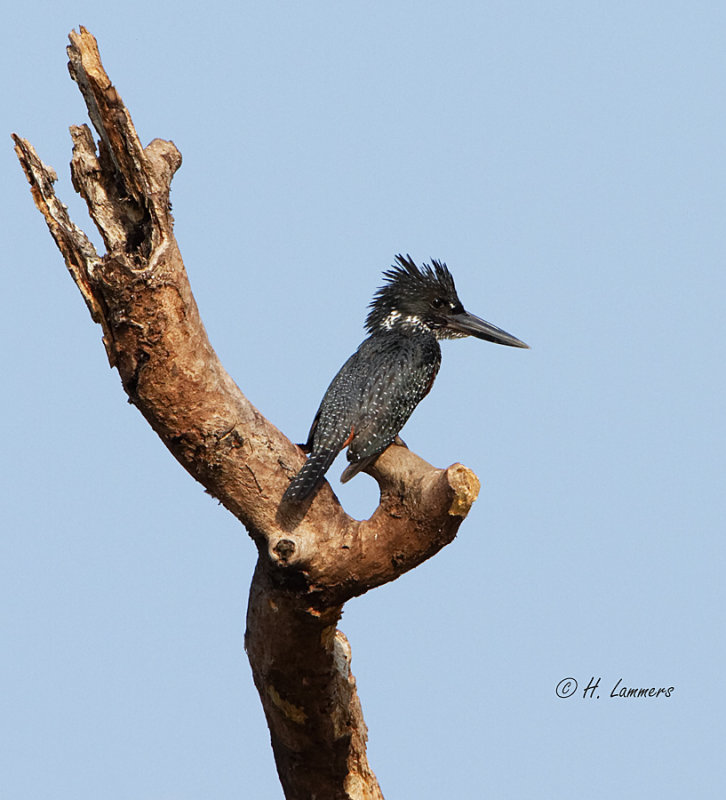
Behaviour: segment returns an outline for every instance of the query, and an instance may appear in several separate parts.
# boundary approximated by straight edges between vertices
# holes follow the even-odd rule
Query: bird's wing
[[[348,459],[353,463],[368,459],[379,453],[393,441],[417,405],[429,391],[438,371],[440,360],[438,344],[433,339],[424,346],[419,343],[396,342],[394,346],[385,347],[386,343],[377,343],[380,349],[374,355],[375,369],[368,372],[366,379],[357,386],[358,400],[353,436],[348,453]]]
[[[340,451],[350,435],[359,389],[361,371],[359,363],[360,359],[360,348],[344,364],[331,382],[321,402],[310,429],[307,446],[313,451],[330,450]]]

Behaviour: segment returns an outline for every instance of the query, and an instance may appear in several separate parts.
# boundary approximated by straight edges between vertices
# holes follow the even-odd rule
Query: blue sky
[[[483,491],[454,543],[420,569],[347,605],[343,619],[367,723],[370,759],[387,798],[719,798],[724,796],[724,444],[724,296],[726,292],[726,6],[715,2],[597,2],[139,3],[30,3],[5,10],[3,197],[5,269],[0,315],[4,348],[4,449],[0,567],[0,795],[16,800],[281,798],[263,717],[242,645],[246,599],[256,551],[242,528],[177,465],[124,395],[91,320],[38,214],[10,145],[11,130],[29,139],[59,174],[58,192],[87,233],[93,228],[68,179],[69,125],[87,121],[81,97],[66,71],[66,33],[82,23],[98,38],[105,66],[129,108],[142,140],[172,138],[184,156],[172,188],[177,237],[212,342],[230,373],[257,407],[294,440],[302,441],[329,379],[362,339],[366,305],[396,252],[447,261],[465,307],[533,345],[524,352],[472,340],[445,343],[440,378],[402,433],[410,447],[437,466],[461,461],[480,475]],[[376,506],[375,484],[366,475],[340,487],[338,462],[330,474],[347,510],[364,517]],[[669,698],[611,699],[617,680],[630,687],[675,687]],[[576,696],[560,700],[554,689],[567,676],[580,682]],[[589,680],[600,677],[599,698],[582,697]]]

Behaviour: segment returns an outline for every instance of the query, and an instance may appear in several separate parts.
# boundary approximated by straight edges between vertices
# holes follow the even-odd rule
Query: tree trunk
[[[250,403],[224,369],[207,338],[174,235],[168,195],[172,177],[182,162],[174,143],[156,139],[143,149],[129,114],[102,66],[95,39],[83,28],[70,34],[69,68],[82,93],[99,140],[97,148],[89,126],[73,126],[72,178],[105,242],[106,253],[100,256],[84,233],[73,223],[52,189],[57,175],[39,159],[30,143],[14,134],[15,147],[35,200],[95,321],[101,325],[109,363],[118,369],[126,393],[182,466],[244,524],[260,553],[251,586],[245,645],[269,726],[279,776],[288,800],[383,798],[366,756],[367,732],[350,667],[350,646],[336,626],[345,601],[393,579],[432,556],[452,540],[480,489],[476,476],[460,464],[437,470],[400,445],[391,445],[369,470],[381,486],[381,502],[371,518],[360,522],[346,515],[327,483],[298,511],[282,513],[279,502],[290,479],[302,465],[305,456]]]

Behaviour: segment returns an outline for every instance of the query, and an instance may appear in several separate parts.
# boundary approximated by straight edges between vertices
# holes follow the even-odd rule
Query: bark
[[[110,365],[118,369],[126,393],[182,466],[246,526],[260,553],[251,586],[245,645],[269,726],[279,776],[287,798],[363,799],[383,797],[366,757],[367,732],[350,667],[350,646],[337,626],[344,602],[413,568],[451,542],[478,493],[479,482],[473,473],[459,464],[437,470],[402,446],[391,445],[369,470],[379,483],[382,500],[369,520],[357,521],[346,514],[327,483],[300,510],[282,512],[279,502],[288,482],[304,462],[304,454],[251,404],[224,369],[211,346],[197,308],[174,235],[169,200],[171,178],[182,162],[174,143],[156,139],[143,149],[126,108],[102,67],[95,38],[83,28],[70,34],[69,69],[84,97],[98,142],[87,125],[73,126],[72,178],[105,242],[106,253],[100,256],[54,194],[55,172],[41,161],[30,143],[13,134],[16,151],[38,206],[94,321],[100,324]]]

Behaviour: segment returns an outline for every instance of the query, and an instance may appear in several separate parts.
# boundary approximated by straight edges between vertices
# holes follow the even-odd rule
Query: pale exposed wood
[[[182,160],[173,143],[156,139],[143,149],[129,114],[103,68],[94,37],[82,27],[70,34],[69,68],[84,97],[99,145],[86,125],[73,127],[72,178],[103,238],[107,253],[100,257],[84,233],[72,223],[52,189],[56,176],[26,140],[14,135],[16,151],[30,183],[33,197],[94,319],[101,325],[109,362],[119,370],[125,391],[181,465],[246,526],[260,553],[250,592],[245,644],[268,722],[279,775],[287,798],[371,800],[383,797],[366,757],[367,732],[350,667],[350,645],[337,627],[344,601],[394,579],[431,556],[451,541],[479,491],[478,479],[462,465],[437,470],[402,446],[390,446],[369,470],[381,486],[381,503],[369,520],[359,522],[346,515],[327,483],[302,509],[282,511],[278,503],[288,483],[305,459],[302,453],[250,403],[221,365],[205,333],[174,235],[168,194],[172,177]]]

